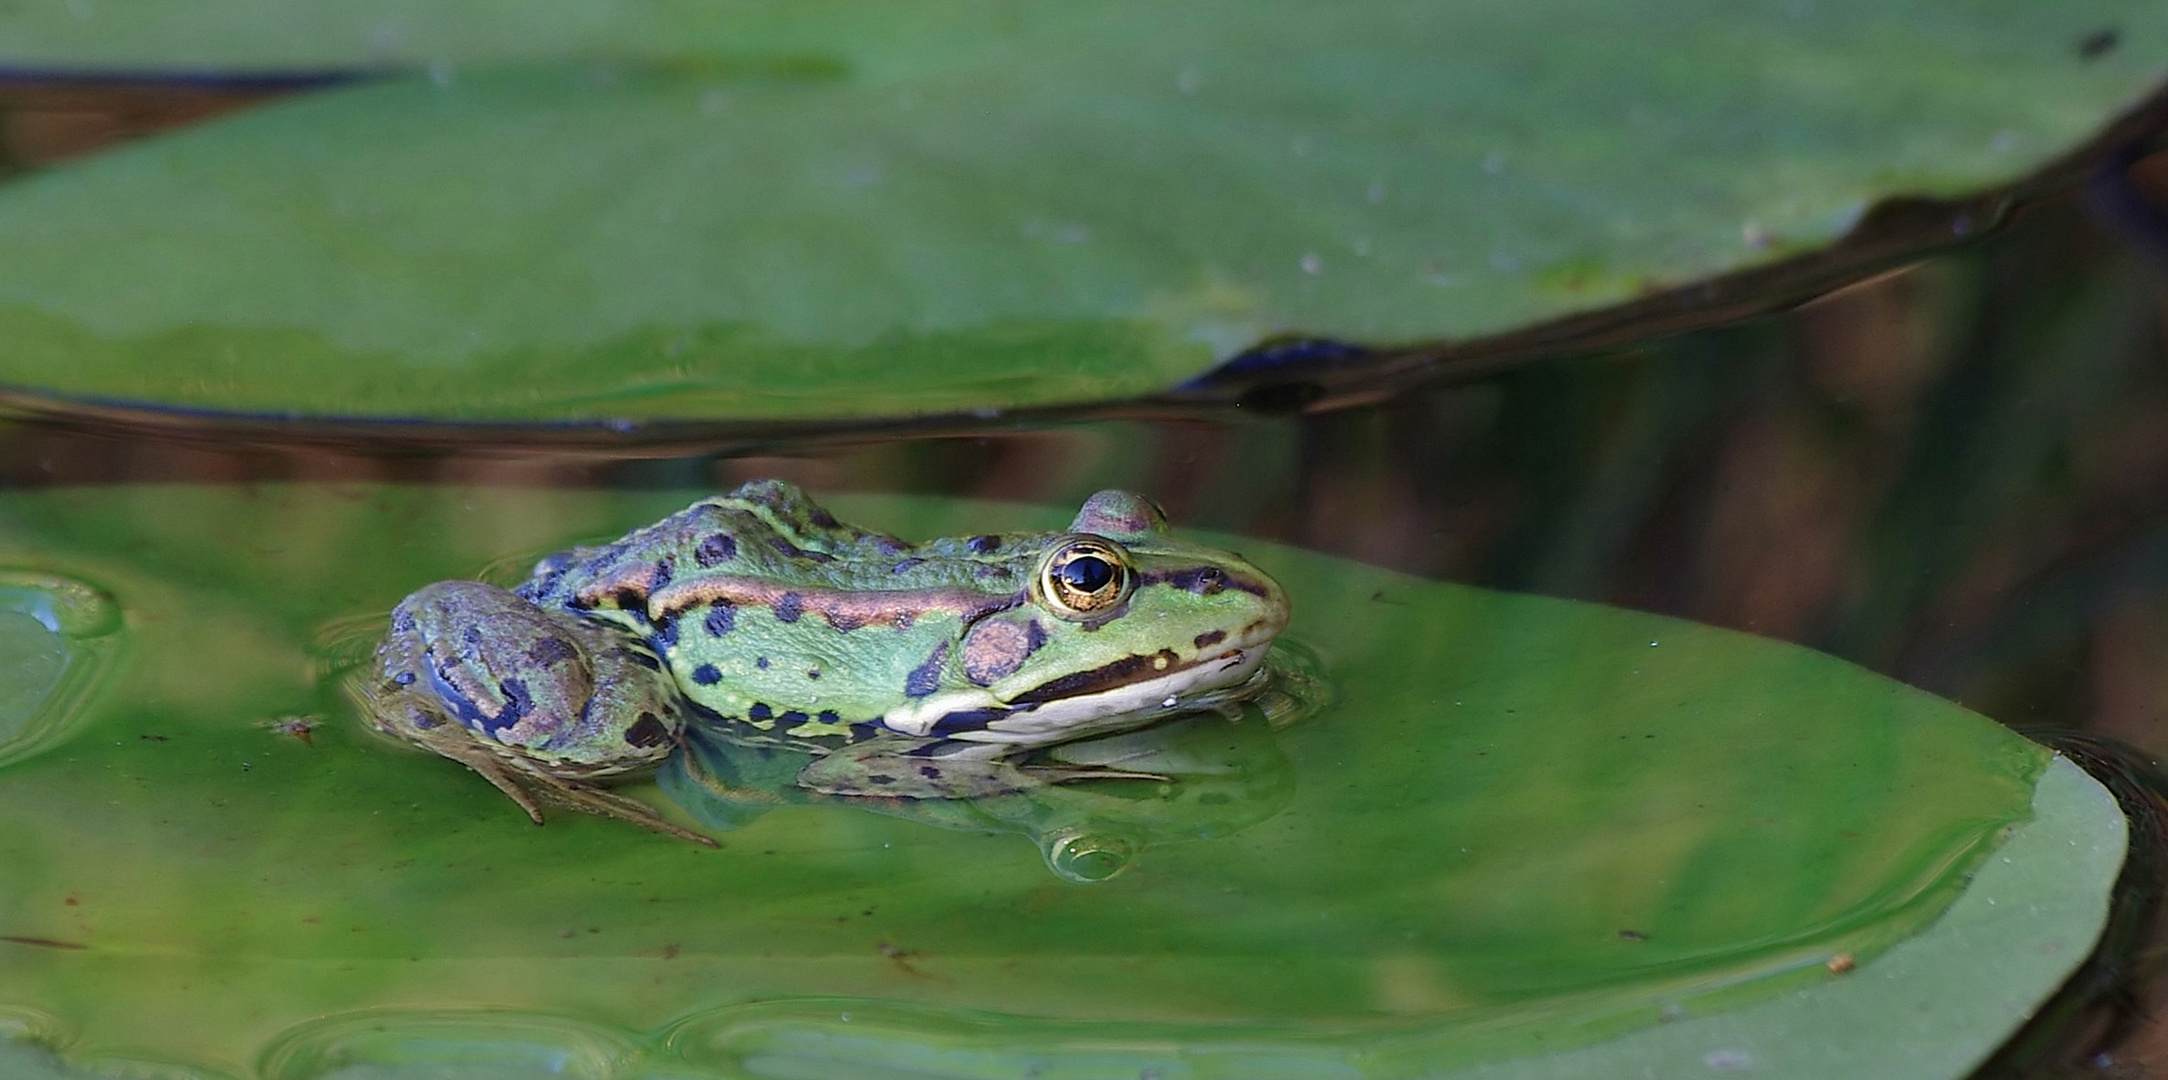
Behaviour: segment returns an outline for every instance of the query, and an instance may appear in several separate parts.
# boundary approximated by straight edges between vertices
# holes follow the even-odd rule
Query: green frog
[[[791,484],[763,479],[605,543],[544,557],[527,581],[510,590],[472,581],[435,582],[402,600],[355,693],[377,728],[472,767],[541,823],[544,802],[602,814],[710,844],[603,784],[652,771],[696,724],[736,744],[766,744],[812,754],[797,784],[821,795],[970,799],[1081,779],[1146,775],[1112,768],[1028,762],[1032,750],[1235,703],[1263,689],[1267,648],[1289,620],[1288,598],[1273,579],[1234,554],[1173,538],[1158,507],[1141,495],[1105,490],[1086,501],[1067,531],[941,538],[918,544],[844,524]]]

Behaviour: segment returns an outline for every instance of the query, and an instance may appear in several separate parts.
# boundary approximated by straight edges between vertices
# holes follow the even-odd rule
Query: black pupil
[[[1074,559],[1063,566],[1059,572],[1063,582],[1083,593],[1094,593],[1103,588],[1113,580],[1115,571],[1108,562],[1098,557],[1086,555]]]

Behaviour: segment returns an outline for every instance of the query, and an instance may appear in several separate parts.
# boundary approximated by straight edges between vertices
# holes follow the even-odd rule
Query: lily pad
[[[1202,816],[1213,828],[1158,830],[1121,875],[1085,885],[1049,874],[1036,845],[998,826],[978,832],[833,806],[780,806],[726,834],[715,852],[599,819],[559,815],[539,829],[471,772],[372,738],[331,686],[338,657],[310,651],[420,583],[657,518],[693,493],[600,494],[508,489],[303,485],[70,489],[0,494],[0,557],[105,583],[128,614],[137,654],[76,739],[0,769],[1,1018],[83,1069],[153,1060],[203,1076],[329,1077],[492,1075],[542,1062],[590,1076],[868,1075],[868,1054],[935,1074],[1409,1076],[1518,1060],[1535,1075],[1626,1046],[1692,1029],[1771,1062],[1800,1045],[1802,1025],[1838,1022],[1863,1056],[1912,1036],[1913,1004],[1942,1002],[1929,1075],[1957,1075],[2067,973],[2096,931],[2121,850],[2121,820],[2099,788],[2040,748],[1956,706],[1797,646],[1615,609],[1423,581],[1303,551],[1241,541],[1245,554],[1283,580],[1336,699],[1324,712],[1271,732],[1265,812]],[[843,516],[911,536],[1059,525],[1068,513],[936,499],[835,500]],[[2020,902],[2061,913],[2049,921],[1997,921],[1988,910]],[[1840,953],[1859,963],[1848,976],[1824,969]]]
[[[1828,244],[1886,196],[1971,193],[2040,169],[2139,100],[2168,68],[2168,12],[2113,0],[1718,3],[1442,5],[1414,0],[928,3],[774,1],[595,14],[572,21],[395,5],[276,19],[260,4],[23,6],[0,16],[0,62],[233,70],[427,63],[431,73],[315,93],[0,188],[0,383],[39,394],[251,413],[498,420],[797,419],[960,412],[1150,395],[1280,334],[1389,346],[1490,336]]]

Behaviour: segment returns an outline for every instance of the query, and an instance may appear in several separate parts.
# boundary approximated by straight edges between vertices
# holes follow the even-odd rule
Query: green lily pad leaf
[[[779,805],[734,825],[713,851],[602,819],[559,813],[540,829],[471,771],[375,738],[336,691],[338,651],[311,658],[321,628],[377,619],[407,589],[520,553],[612,534],[681,506],[693,494],[303,485],[67,489],[0,493],[0,562],[36,551],[53,572],[103,582],[129,614],[137,662],[97,704],[74,753],[32,756],[0,768],[0,942],[9,960],[0,1006],[69,1064],[149,1059],[212,1077],[496,1076],[546,1059],[577,1076],[867,1075],[869,1055],[939,1075],[1162,1075],[1413,1076],[1524,1063],[1678,1060],[1612,1048],[1694,1029],[1762,1063],[1792,1055],[1818,1024],[1841,1022],[1851,1047],[1894,1047],[1922,1002],[1941,1003],[1926,1076],[1957,1076],[2067,973],[2097,929],[2122,848],[2122,820],[2099,787],[2036,746],[1963,709],[1808,649],[1597,605],[1455,587],[1245,539],[1242,550],[1286,584],[1331,703],[1277,729],[1252,712],[1238,738],[1216,745],[1206,716],[1161,742],[1071,750],[1187,763],[1196,777],[1085,794],[1136,800],[1119,820],[1145,827],[1122,872],[1086,883],[1051,874],[1031,834],[1064,825],[1041,805],[980,826],[834,805]],[[841,516],[906,536],[1059,526],[1070,513],[925,498],[834,500]],[[264,721],[299,713],[320,721],[307,743]],[[2054,919],[1995,919],[2037,904]],[[1841,977],[1824,966],[1841,953],[1859,964]],[[674,811],[645,783],[627,792]]]
[[[304,31],[245,4],[176,6],[92,40],[47,8],[0,15],[0,54],[35,62],[374,66],[385,57],[366,29],[392,27],[389,57],[430,60],[431,74],[313,94],[0,188],[0,383],[48,394],[256,413],[497,420],[800,419],[968,412],[1154,394],[1280,334],[1384,346],[1491,336],[1829,243],[1884,196],[1969,193],[2028,173],[2069,149],[2151,88],[2168,62],[2168,14],[2111,0],[2060,3],[1520,4],[1209,2],[803,4],[795,0],[549,24],[522,17],[499,39],[491,16],[343,15]]]

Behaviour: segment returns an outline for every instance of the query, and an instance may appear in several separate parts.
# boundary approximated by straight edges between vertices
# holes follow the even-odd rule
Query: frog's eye
[[[1041,600],[1053,613],[1067,619],[1084,620],[1105,612],[1125,602],[1131,589],[1131,574],[1127,553],[1116,543],[1097,537],[1081,536],[1069,538],[1056,546],[1042,563],[1035,583]]]

